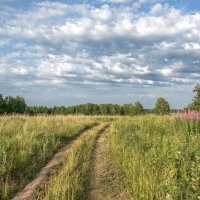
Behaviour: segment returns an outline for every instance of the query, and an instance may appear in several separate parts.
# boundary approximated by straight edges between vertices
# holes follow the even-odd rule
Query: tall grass
[[[150,116],[145,116],[120,119],[113,124],[112,130],[108,141],[110,148],[108,152],[111,158],[111,161],[115,167],[116,171],[116,179],[119,185],[129,191],[131,198],[135,200],[140,200],[175,199],[179,200],[184,199],[200,199],[200,121],[196,120],[181,120],[170,117],[158,117],[148,115]]]
[[[36,174],[40,169],[61,146],[66,143],[72,139],[79,133],[85,129],[90,127],[95,124],[95,119],[88,117],[72,117],[58,116],[48,117],[40,116],[36,117],[16,116],[5,116],[0,118],[0,199],[9,199],[13,195],[19,190],[23,188]]]
[[[63,163],[61,168],[56,175],[53,176],[50,180],[45,186],[42,191],[35,196],[35,199],[40,200],[49,200],[53,199],[66,200],[83,199],[87,199],[88,195],[87,193],[89,185],[90,178],[90,174],[91,160],[95,141],[98,136],[98,132],[105,126],[102,123],[101,125],[90,130],[77,141],[66,154],[66,158],[63,158]]]

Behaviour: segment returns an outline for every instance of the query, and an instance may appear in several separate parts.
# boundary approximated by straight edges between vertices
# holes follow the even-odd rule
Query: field
[[[49,200],[93,199],[97,200],[104,199],[125,199],[141,200],[200,199],[200,119],[195,119],[179,118],[171,115],[167,116],[146,115],[133,117],[79,116],[0,116],[0,199],[5,200],[9,199],[20,200],[20,199]]]

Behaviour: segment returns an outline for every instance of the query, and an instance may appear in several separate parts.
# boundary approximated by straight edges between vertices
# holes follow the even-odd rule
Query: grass
[[[113,117],[97,116],[93,117],[79,116],[37,116],[33,117],[23,116],[0,116],[0,199],[6,200],[11,198],[14,194],[25,186],[40,170],[57,151],[60,147],[69,142],[77,136],[84,130],[98,123],[100,125],[89,130],[74,143],[64,158],[62,163],[41,190],[36,194],[35,199],[40,200],[61,199],[88,199],[88,192],[91,180],[92,159],[94,144],[98,136],[98,131],[104,126],[104,122],[111,122],[111,130],[108,134],[105,157],[107,164],[112,167],[109,172],[112,175],[111,182],[105,180],[105,186],[108,192],[124,190],[128,199],[139,200],[181,200],[200,199],[200,120],[188,118],[180,118],[176,116],[166,116],[144,115],[146,116],[124,117]]]
[[[91,130],[87,131],[87,133],[80,138],[72,147],[63,160],[63,164],[60,170],[58,170],[57,174],[53,176],[50,180],[45,186],[41,192],[36,195],[35,199],[40,200],[47,200],[54,199],[65,200],[84,199],[88,199],[88,190],[90,178],[91,172],[90,174],[91,168],[91,160],[95,141],[98,136],[98,132],[101,131],[104,126],[102,123],[99,127],[96,127]]]
[[[112,162],[116,170],[116,180],[119,185],[128,191],[132,199],[136,200],[171,199],[200,199],[200,121],[196,120],[182,120],[171,117],[160,117],[148,115],[149,116],[144,116],[120,119],[113,124],[112,131],[109,136],[108,142],[110,147],[108,152]]]
[[[18,116],[2,116],[0,119],[0,199],[10,199],[17,191],[21,189],[32,179],[41,168],[52,156],[63,144],[65,144],[71,140],[83,130],[90,127],[96,123],[94,118],[77,116],[76,117],[68,116],[70,117],[60,116],[47,117],[43,116],[34,117]]]

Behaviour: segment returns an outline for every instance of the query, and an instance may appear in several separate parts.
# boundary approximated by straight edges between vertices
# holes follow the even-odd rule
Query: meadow
[[[114,123],[108,139],[109,148],[108,155],[116,170],[116,178],[117,184],[126,189],[130,195],[130,199],[142,199],[140,200],[155,199],[200,199],[200,121],[198,120],[184,119],[166,116],[164,117],[153,116],[150,115],[145,117],[134,117],[127,119],[120,119]]]
[[[5,116],[0,118],[0,189],[0,199],[8,199],[19,190],[23,188],[36,174],[40,169],[51,157],[63,144],[65,144],[71,140],[76,136],[83,130],[93,126],[96,122],[92,118],[86,117],[69,117],[57,116],[51,117],[39,116],[35,117],[19,116]]]
[[[100,197],[97,199],[110,199],[157,200],[164,199],[168,200],[173,199],[200,199],[200,122],[199,118],[190,118],[173,115],[160,116],[156,115],[141,115],[132,117],[124,116],[117,116],[113,117],[105,116],[15,116],[0,116],[0,199],[7,200],[13,197],[35,178],[40,171],[63,146],[71,145],[63,154],[62,159],[59,164],[48,177],[48,179],[36,190],[31,198],[39,200],[63,199],[93,199],[90,194],[92,190],[95,191],[101,189]],[[92,186],[92,181],[96,175],[99,177],[97,183],[98,189]],[[98,159],[101,153],[101,166],[95,165]],[[104,152],[95,152],[101,144]],[[98,142],[104,134],[106,139],[99,143]]]

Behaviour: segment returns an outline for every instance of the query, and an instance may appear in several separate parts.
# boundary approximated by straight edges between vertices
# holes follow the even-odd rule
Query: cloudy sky
[[[131,103],[139,100],[147,108],[153,107],[156,99],[161,96],[167,99],[173,108],[181,108],[189,104],[193,96],[192,88],[200,79],[200,5],[199,0],[85,0],[61,0],[53,1],[31,0],[0,0],[0,93],[7,95],[20,95],[24,97],[29,105],[69,105],[89,102],[96,103]]]

